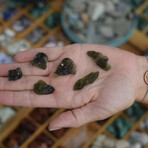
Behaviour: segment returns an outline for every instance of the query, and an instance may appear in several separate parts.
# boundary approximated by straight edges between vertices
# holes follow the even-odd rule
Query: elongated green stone
[[[76,74],[76,67],[73,61],[69,58],[64,58],[57,68],[57,69],[54,74],[55,74],[56,78],[58,76],[68,75],[71,74],[75,75],[73,74]]]
[[[95,73],[92,72],[83,78],[78,80],[75,84],[73,88],[75,90],[79,90],[83,88],[83,87],[92,83],[98,78],[99,74],[99,72],[93,72]]]
[[[8,75],[9,81],[15,81],[22,78],[22,74],[23,76],[21,69],[19,68],[17,68],[13,70],[9,70]]]
[[[40,80],[35,84],[34,85],[34,92],[39,95],[45,95],[50,94],[54,92],[54,88],[52,87],[53,86],[47,85],[44,81]]]
[[[103,55],[102,53],[93,51],[89,51],[88,50],[87,55],[90,56],[99,67],[107,71],[111,69],[111,65],[108,64],[108,59],[109,61],[108,57]]]
[[[42,53],[38,52],[40,53],[37,53],[37,54],[34,58],[32,62],[32,65],[45,70],[47,67],[48,58],[46,54]]]

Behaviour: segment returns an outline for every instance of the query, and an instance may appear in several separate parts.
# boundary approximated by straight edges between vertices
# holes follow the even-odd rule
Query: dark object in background
[[[32,62],[32,65],[40,68],[45,70],[47,66],[48,58],[46,54],[42,53],[38,52],[40,53],[37,53],[37,54],[34,58]]]
[[[69,58],[64,58],[57,68],[56,72],[54,73],[56,77],[59,76],[67,75],[71,74],[75,75],[76,73],[76,67],[73,61]]]
[[[54,144],[53,140],[44,134],[42,134],[36,138],[28,147],[29,148],[49,148]]]
[[[53,136],[57,138],[61,138],[63,135],[64,137],[64,135],[67,131],[69,129],[63,128],[58,130],[52,131],[50,132]]]
[[[55,12],[51,14],[46,18],[45,23],[50,29],[54,29],[56,27],[60,24],[60,14],[59,13],[55,13]]]
[[[7,148],[19,148],[20,145],[34,133],[36,129],[35,125],[34,125],[27,119],[23,119],[18,127],[10,134],[8,138],[6,138],[6,139],[3,143],[6,147]]]
[[[31,112],[29,116],[37,122],[37,123],[42,124],[46,121],[54,114],[56,114],[54,113],[58,110],[54,108],[36,108],[35,110]]]
[[[148,56],[148,50],[145,52],[144,52],[143,56]]]
[[[79,90],[83,88],[85,86],[89,84],[91,84],[98,78],[99,74],[99,72],[95,72],[93,73],[92,71],[91,73],[81,79],[78,80],[75,84],[73,88],[75,90]]]
[[[21,69],[19,68],[17,68],[13,70],[9,70],[9,75],[8,73],[9,81],[15,81],[21,78],[23,74],[22,73]]]
[[[51,86],[46,84],[44,81],[40,80],[34,85],[34,92],[39,95],[45,95],[50,94],[54,92],[54,88]]]
[[[44,2],[42,1],[46,2],[48,0],[22,0],[24,1],[18,0],[8,0],[8,7],[11,8],[16,8],[14,7],[18,6],[24,7],[28,4],[40,2]]]

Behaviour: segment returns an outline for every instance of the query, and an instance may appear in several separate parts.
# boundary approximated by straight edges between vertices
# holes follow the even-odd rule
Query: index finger
[[[33,60],[35,56],[38,52],[42,52],[46,54],[48,57],[48,61],[53,61],[59,58],[63,53],[63,47],[53,47],[49,48],[45,47],[47,48],[36,48],[29,50],[18,53],[17,53],[15,57],[14,56],[15,61],[20,62],[29,62]]]

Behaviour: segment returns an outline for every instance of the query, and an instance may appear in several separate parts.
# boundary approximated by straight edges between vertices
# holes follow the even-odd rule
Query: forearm
[[[146,57],[142,56],[137,56],[137,65],[138,75],[138,79],[137,84],[138,82],[137,86],[138,84],[137,90],[138,88],[137,92],[137,96],[136,101],[144,103],[148,104],[148,93],[146,96],[147,89],[148,91],[148,86],[147,86],[145,81],[144,80],[144,75],[145,73],[148,69],[148,59]],[[145,98],[143,97],[145,96]],[[144,98],[144,101],[143,99]]]

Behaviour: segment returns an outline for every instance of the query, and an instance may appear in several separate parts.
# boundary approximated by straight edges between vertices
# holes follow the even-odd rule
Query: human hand
[[[50,126],[50,130],[58,129],[65,127],[77,127],[89,122],[97,120],[102,120],[109,117],[118,112],[122,110],[131,106],[136,98],[143,97],[141,96],[145,94],[143,88],[147,87],[142,83],[142,72],[138,71],[139,66],[145,59],[132,53],[117,49],[117,48],[107,46],[90,44],[76,44],[63,47],[45,48],[34,49],[19,53],[15,56],[15,60],[19,63],[11,64],[1,64],[0,67],[1,70],[0,75],[0,100],[1,104],[10,105],[20,106],[37,107],[43,107],[64,108],[72,110],[62,113],[51,121]],[[57,67],[60,63],[66,56],[72,59],[76,65],[76,75],[70,75],[57,77],[53,77]],[[99,68],[90,57],[87,56],[87,51],[92,50],[98,52],[100,52],[108,57],[109,57],[109,63],[111,66],[111,70],[105,71]],[[73,89],[74,84],[78,79],[82,78],[87,75],[91,72],[95,72],[99,70],[99,77],[93,84],[86,86],[81,90],[75,91]],[[33,91],[33,86],[38,80],[42,80],[55,88],[54,93],[49,95],[36,95]],[[49,61],[46,70],[42,70],[38,68],[31,65],[30,63],[38,52],[44,52],[48,57]],[[24,76],[19,80],[12,82],[7,79],[8,70],[12,69],[20,67],[22,71]]]

